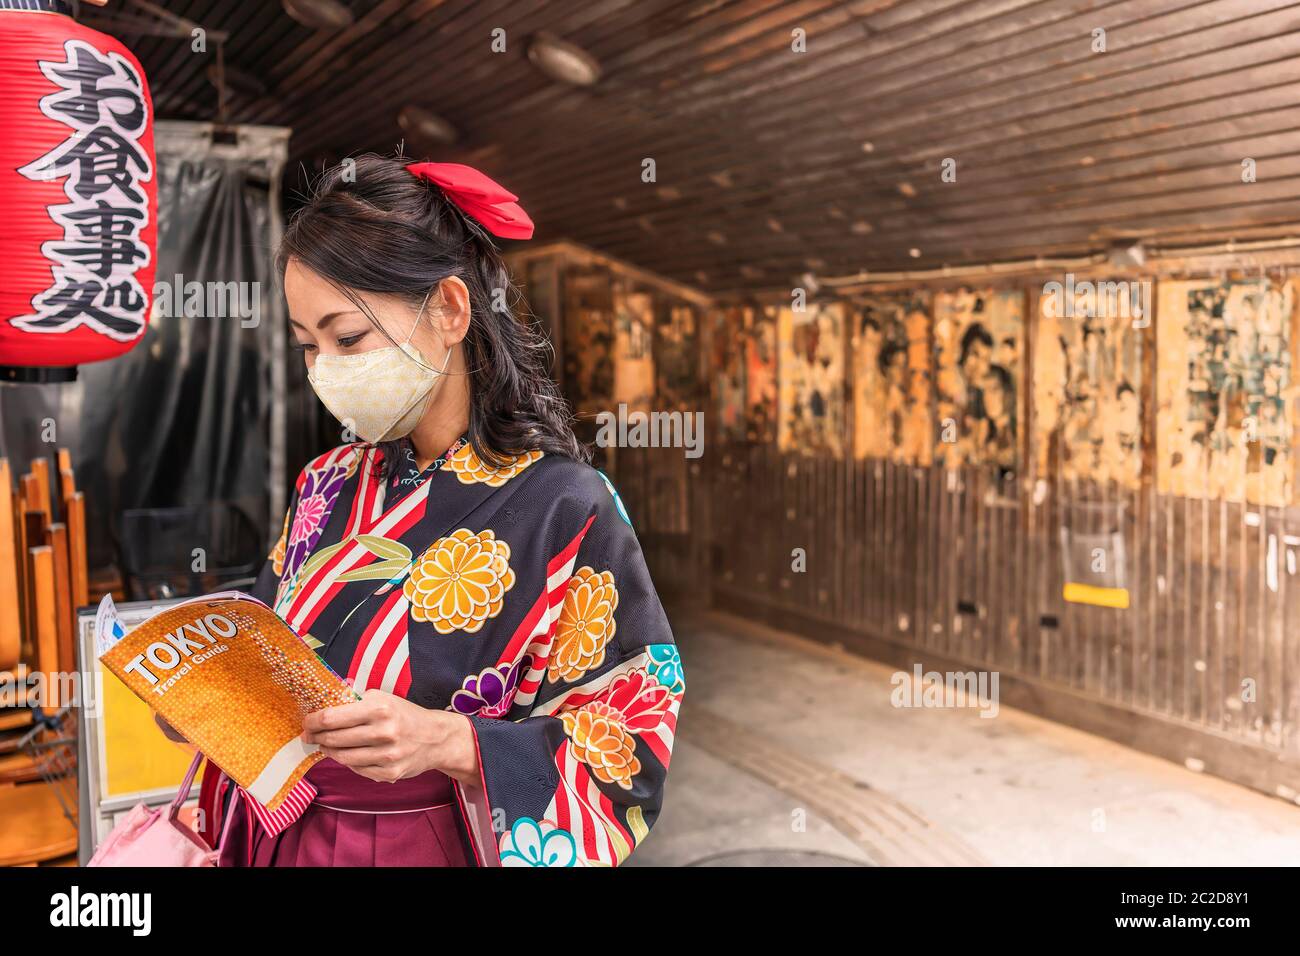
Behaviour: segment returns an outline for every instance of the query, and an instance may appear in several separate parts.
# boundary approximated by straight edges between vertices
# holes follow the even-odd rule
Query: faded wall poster
[[[709,372],[719,437],[731,441],[744,440],[746,436],[746,392],[745,369],[746,352],[745,327],[752,324],[752,309],[731,307],[712,310],[709,314],[710,359]]]
[[[699,355],[696,337],[696,316],[694,308],[684,305],[673,305],[663,314],[657,327],[655,364],[657,387],[657,409],[664,411],[698,411]]]
[[[777,376],[777,328],[776,309],[765,307],[760,310],[747,311],[747,317],[753,321],[744,331],[746,411],[746,436],[750,442],[769,443],[775,440],[778,399]]]
[[[691,306],[676,304],[666,307],[660,300],[655,340],[656,412],[684,412],[688,417],[702,408],[699,375],[701,369],[695,311]],[[688,462],[680,451],[653,453],[646,458],[651,484],[645,510],[647,530],[665,533],[684,533],[689,529]]]
[[[629,411],[650,411],[654,402],[655,372],[653,353],[653,298],[649,293],[628,291],[620,285],[614,292],[613,405],[626,404]]]
[[[856,302],[850,319],[852,323],[854,455],[860,458],[883,458],[902,463],[930,464],[932,451],[931,402],[932,388],[931,353],[927,296],[875,296]]]
[[[947,465],[974,464],[996,465],[1004,472],[1015,471],[1018,459],[1018,435],[1019,401],[1023,388],[1024,295],[1019,291],[982,288],[940,292],[934,295],[934,357],[936,404],[935,459]]]
[[[1130,307],[1127,282],[1108,283],[1104,285],[1124,290],[1125,298],[1095,294],[1101,283],[1068,284],[1041,295],[1034,351],[1033,401],[1035,414],[1034,447],[1039,476],[1054,474],[1066,480],[1114,481],[1130,489],[1140,484],[1142,465],[1142,350],[1151,339],[1150,310],[1153,303],[1149,291],[1141,292],[1141,312]]]
[[[614,341],[611,279],[605,271],[581,272],[575,270],[567,273],[564,283],[565,319],[565,382],[577,415],[588,418],[609,409],[613,395],[613,349]]]
[[[1279,506],[1292,500],[1293,376],[1296,342],[1296,282],[1256,281],[1163,282],[1159,286],[1158,411],[1159,490],[1192,497],[1213,497]]]
[[[810,304],[800,312],[785,307],[780,310],[778,328],[779,354],[779,420],[778,445],[781,450],[828,454],[838,457],[843,453],[845,427],[844,376],[844,308],[840,303],[826,305]]]

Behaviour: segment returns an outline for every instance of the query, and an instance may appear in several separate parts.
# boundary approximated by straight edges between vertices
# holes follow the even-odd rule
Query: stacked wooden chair
[[[59,699],[73,684],[60,678],[77,672],[75,609],[89,603],[84,493],[77,491],[69,454],[61,449],[56,456],[57,476],[52,476],[50,459],[34,458],[28,472],[14,479],[8,460],[0,458],[0,679],[4,692],[0,705],[0,865],[36,865],[76,852],[75,717],[71,701]],[[45,675],[43,700],[27,696],[30,675],[39,671]]]

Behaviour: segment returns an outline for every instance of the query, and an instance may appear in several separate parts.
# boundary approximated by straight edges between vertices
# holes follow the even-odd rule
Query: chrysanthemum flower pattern
[[[475,634],[485,623],[501,612],[504,594],[515,584],[515,572],[509,567],[510,549],[506,542],[498,540],[490,528],[477,533],[462,528],[439,540],[420,557],[403,586],[403,592],[410,605],[413,620],[431,623],[439,634],[449,634],[456,631]]]
[[[594,701],[579,710],[563,714],[562,718],[566,732],[572,738],[575,757],[590,767],[593,774],[600,781],[617,784],[624,789],[631,789],[632,779],[642,767],[635,753],[635,742],[632,735],[624,725],[618,712],[601,701]]]
[[[671,703],[672,693],[643,668],[637,668],[613,680],[606,694],[577,709],[560,714],[566,732],[571,739],[575,757],[588,766],[596,780],[616,784],[624,789],[632,789],[632,779],[641,769],[641,764],[635,753],[635,734],[656,726]]]
[[[465,484],[485,483],[493,487],[499,487],[544,456],[540,450],[532,450],[509,460],[499,468],[493,468],[484,463],[476,454],[471,444],[467,444],[448,459],[444,467],[455,473],[460,481]]]
[[[608,644],[614,637],[616,626],[614,617],[618,604],[618,593],[612,574],[609,570],[598,572],[587,565],[577,571],[570,580],[557,624],[555,643],[548,665],[548,678],[552,681],[573,680],[604,663]]]

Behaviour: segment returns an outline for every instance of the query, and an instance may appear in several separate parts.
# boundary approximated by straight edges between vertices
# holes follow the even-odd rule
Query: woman
[[[303,738],[327,756],[308,772],[307,808],[295,820],[269,814],[212,767],[204,779],[205,835],[222,832],[221,808],[234,814],[221,850],[222,865],[617,865],[642,841],[659,812],[683,684],[680,659],[625,512],[611,484],[589,465],[569,426],[567,409],[544,370],[545,342],[509,307],[516,294],[489,234],[527,239],[533,226],[511,195],[472,168],[447,164],[415,164],[371,155],[330,171],[287,228],[279,256],[291,326],[314,390],[354,440],[315,459],[302,471],[278,542],[254,590],[363,695],[361,701],[306,716]]]

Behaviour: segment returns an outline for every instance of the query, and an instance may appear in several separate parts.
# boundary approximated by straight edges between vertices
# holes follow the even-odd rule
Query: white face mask
[[[437,381],[444,376],[452,353],[448,350],[441,369],[431,369],[418,350],[409,343],[416,326],[401,346],[388,346],[353,355],[319,355],[307,377],[319,399],[334,416],[363,440],[371,442],[388,441],[409,435],[422,418]]]

